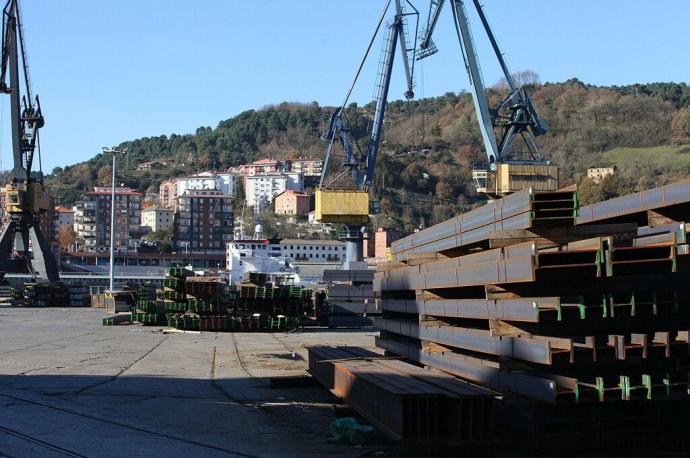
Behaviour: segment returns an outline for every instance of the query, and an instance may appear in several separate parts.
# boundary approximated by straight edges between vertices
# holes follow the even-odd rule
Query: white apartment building
[[[149,227],[151,231],[155,232],[158,231],[167,231],[173,229],[174,213],[173,209],[164,208],[157,206],[151,206],[141,211],[141,227]]]
[[[229,172],[204,172],[197,175],[200,177],[211,177],[215,178],[216,184],[216,189],[222,191],[223,195],[232,196],[234,197],[236,195],[237,185],[237,175]]]
[[[237,189],[237,175],[229,172],[223,172],[219,173],[211,172],[203,172],[197,175],[186,177],[180,177],[175,180],[175,194],[171,198],[165,199],[161,197],[162,203],[167,206],[171,206],[169,201],[174,201],[176,197],[184,195],[187,190],[220,190],[222,195],[235,197]]]
[[[288,190],[303,191],[304,187],[303,176],[302,172],[286,172],[282,173],[261,174],[245,177],[245,185],[246,205],[252,207],[263,202],[268,204],[278,195]]]

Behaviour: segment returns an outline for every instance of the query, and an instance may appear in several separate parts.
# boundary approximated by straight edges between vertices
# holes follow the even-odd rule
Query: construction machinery
[[[9,182],[6,186],[4,227],[0,236],[0,270],[7,272],[29,273],[35,278],[40,277],[53,283],[59,280],[58,266],[50,250],[49,244],[41,232],[39,225],[41,216],[47,213],[49,206],[49,199],[43,183],[43,176],[40,167],[40,152],[39,129],[45,125],[38,96],[32,98],[25,46],[18,0],[8,0],[3,11],[2,40],[2,56],[0,80],[0,92],[10,95],[11,105],[11,124],[13,163]],[[38,151],[39,171],[33,172],[34,154]]]
[[[473,166],[473,181],[478,192],[494,196],[501,196],[528,188],[538,191],[552,191],[558,189],[558,169],[542,156],[534,138],[547,133],[547,128],[539,116],[526,89],[517,85],[508,67],[479,0],[471,0],[487,35],[502,71],[508,88],[508,95],[494,108],[490,108],[464,0],[449,0],[457,33],[470,83],[473,100],[486,152],[487,160]],[[420,37],[420,44],[417,59],[423,59],[436,53],[438,49],[431,39],[446,0],[431,0],[427,24]],[[518,136],[522,141],[522,147],[514,145]]]
[[[346,228],[346,261],[343,267],[347,269],[367,269],[363,262],[363,231],[369,220],[369,215],[377,211],[375,205],[370,208],[370,189],[373,183],[377,157],[381,141],[388,95],[396,50],[398,43],[402,55],[407,85],[405,96],[408,100],[414,96],[413,81],[417,31],[419,20],[419,13],[408,0],[394,0],[395,12],[393,20],[387,27],[383,43],[377,76],[374,99],[375,108],[367,147],[361,150],[352,135],[346,116],[346,105],[392,1],[388,0],[351,87],[347,94],[343,103],[331,116],[328,129],[321,137],[329,143],[319,186],[315,194],[315,215],[318,222],[344,224]],[[342,146],[342,162],[339,170],[333,170],[332,161],[336,155],[334,148],[337,142]],[[409,17],[414,21],[415,31],[411,38],[407,30]]]

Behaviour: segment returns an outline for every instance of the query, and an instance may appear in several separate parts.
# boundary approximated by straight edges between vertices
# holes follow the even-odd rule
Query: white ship
[[[261,226],[257,225],[254,236],[250,239],[240,239],[234,240],[228,244],[227,257],[227,266],[230,276],[230,281],[234,284],[249,279],[249,273],[256,272],[266,274],[270,281],[276,284],[299,284],[300,280],[297,268],[283,254],[280,242],[259,237],[262,233]]]

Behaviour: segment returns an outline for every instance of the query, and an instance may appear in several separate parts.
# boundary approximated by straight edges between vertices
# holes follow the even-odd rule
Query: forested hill
[[[544,155],[562,168],[563,183],[579,182],[588,167],[616,163],[621,174],[597,187],[585,182],[582,190],[585,200],[595,200],[673,180],[690,173],[690,134],[690,88],[685,84],[666,83],[644,84],[616,87],[595,87],[574,79],[564,83],[531,85],[528,89],[539,113],[549,127],[549,132],[537,140]],[[386,215],[377,222],[410,228],[422,222],[429,224],[443,219],[477,202],[470,184],[471,162],[482,158],[481,138],[470,95],[449,93],[443,96],[406,102],[396,101],[389,104],[376,184]],[[222,169],[266,157],[278,159],[301,156],[323,157],[326,145],[319,139],[334,108],[310,104],[284,103],[255,110],[250,110],[220,122],[216,128],[200,127],[192,134],[151,137],[125,142],[118,146],[128,147],[128,158],[120,163],[124,170],[117,170],[122,182],[144,190],[155,191],[161,180],[210,168]],[[47,181],[53,193],[65,204],[73,203],[83,191],[98,183],[109,184],[110,158],[100,154],[86,162],[53,170]],[[365,137],[372,106],[348,108],[348,119],[360,145],[366,145]],[[164,169],[144,172],[135,170],[142,161],[173,159],[174,164]],[[488,90],[494,103],[506,95],[499,87]]]

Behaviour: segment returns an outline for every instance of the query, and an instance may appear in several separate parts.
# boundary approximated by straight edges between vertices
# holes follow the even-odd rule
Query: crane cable
[[[343,110],[347,103],[352,93],[360,75],[366,61],[380,29],[391,2],[391,0],[388,0],[381,14],[376,27],[375,31],[372,36],[355,76],[350,87],[342,104],[340,110]]]
[[[388,0],[385,5],[383,10],[380,15],[374,32],[367,47],[350,87],[338,111],[344,115],[344,110],[359,78],[369,54],[374,44],[376,38],[380,30],[392,0]],[[354,140],[355,146],[360,155],[363,154],[358,142],[355,138]],[[332,148],[335,140],[335,136],[332,136],[329,147]],[[346,121],[347,123],[347,116]]]

